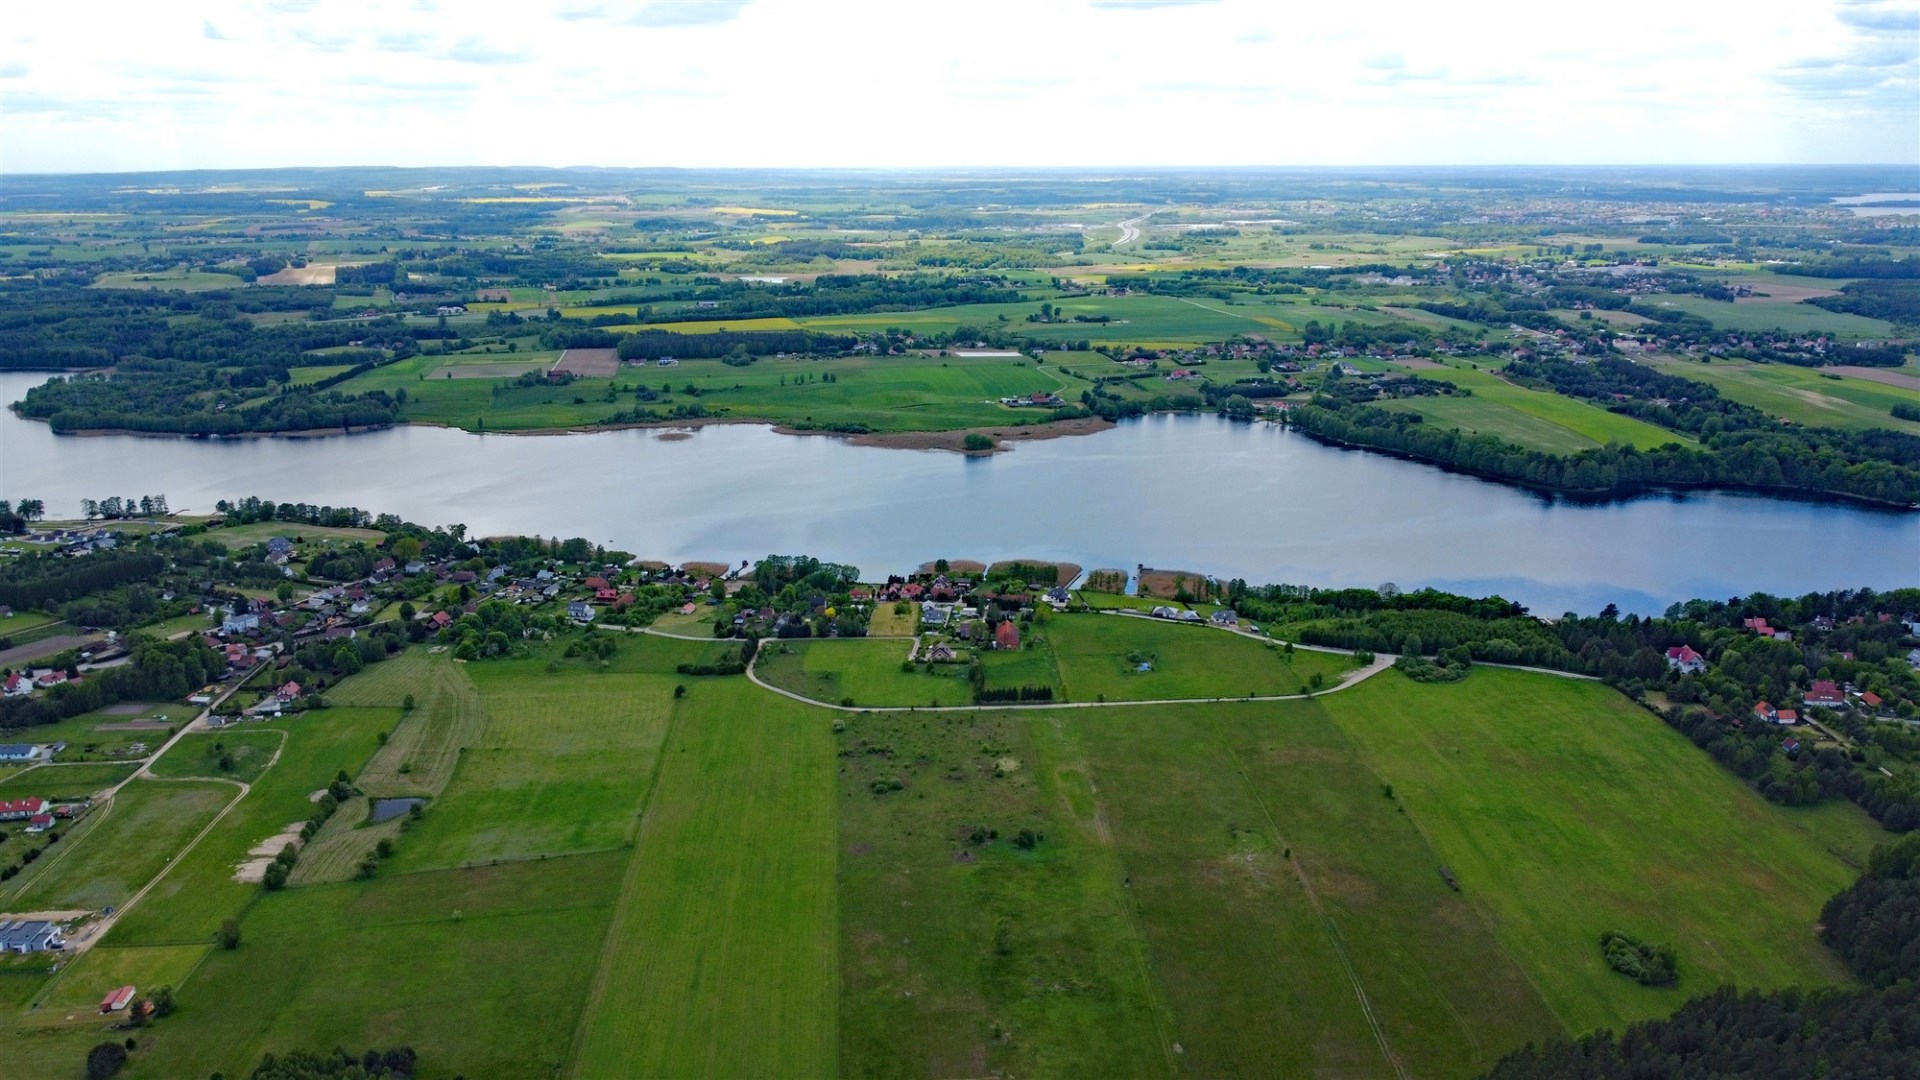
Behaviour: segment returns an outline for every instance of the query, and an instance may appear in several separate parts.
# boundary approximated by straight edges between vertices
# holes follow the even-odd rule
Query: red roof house
[[[1845,705],[1845,695],[1832,680],[1815,680],[1804,696],[1805,704],[1833,707],[1840,707]]]
[[[290,702],[301,696],[302,690],[300,683],[291,681],[278,689],[275,696],[282,702]]]
[[[583,583],[585,587],[596,590],[603,590],[608,588],[609,584],[607,580],[598,576],[588,576]]]
[[[1666,660],[1670,668],[1677,670],[1696,673],[1705,669],[1706,664],[1703,656],[1689,646],[1683,645],[1671,648],[1666,651]]]
[[[101,1001],[100,1012],[105,1013],[117,1011],[126,1007],[133,999],[136,993],[136,988],[131,985],[125,985],[111,992]]]
[[[1859,696],[1862,705],[1870,709],[1877,709],[1883,704],[1883,699],[1874,692],[1862,692]]]
[[[0,800],[0,820],[11,820],[26,819],[43,812],[46,800],[36,797],[11,800]]]
[[[1020,645],[1020,637],[1017,625],[1012,619],[1001,621],[996,625],[994,635],[995,647],[999,649],[1017,649]]]

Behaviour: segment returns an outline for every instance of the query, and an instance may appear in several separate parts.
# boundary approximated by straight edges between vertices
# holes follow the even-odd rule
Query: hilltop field
[[[1296,650],[1214,628],[1093,612],[1054,614],[986,666],[988,685],[1049,687],[1045,708],[963,706],[965,682],[906,662],[908,638],[769,642],[744,674],[693,675],[733,656],[722,643],[615,629],[567,631],[523,657],[462,662],[421,645],[328,687],[326,707],[180,740],[142,776],[115,764],[45,765],[9,775],[9,792],[70,768],[74,785],[119,792],[0,894],[5,911],[117,907],[103,938],[51,971],[41,956],[0,964],[0,1040],[12,1078],[75,1078],[94,1043],[135,1037],[126,1077],[245,1076],[266,1052],[411,1045],[424,1077],[1293,1075],[1468,1078],[1526,1042],[1663,1015],[1707,988],[1849,985],[1815,934],[1821,904],[1857,876],[1881,829],[1851,804],[1797,810],[1766,802],[1652,714],[1597,681],[1481,666],[1457,684],[1424,683],[1343,652]],[[286,888],[268,890],[236,870],[277,846],[343,773],[351,793],[308,843]],[[1679,982],[1653,989],[1609,970],[1597,940],[1610,929],[1674,948]],[[176,1010],[136,1032],[111,1031],[96,1002],[122,984],[173,988]],[[370,799],[422,798],[419,812],[369,823]]]

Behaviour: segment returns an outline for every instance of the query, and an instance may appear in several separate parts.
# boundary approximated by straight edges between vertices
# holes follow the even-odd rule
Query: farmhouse
[[[957,655],[954,649],[948,644],[940,641],[932,646],[927,655],[927,659],[931,662],[945,663],[954,661]]]
[[[1230,609],[1222,609],[1212,613],[1209,617],[1209,621],[1216,626],[1231,627],[1237,625],[1237,613]]]
[[[1666,661],[1670,669],[1692,674],[1696,674],[1705,670],[1706,664],[1703,656],[1689,646],[1683,645],[1670,648],[1666,651]]]
[[[25,831],[30,834],[46,832],[55,824],[55,817],[51,814],[43,813],[34,815],[29,820],[29,824]]]
[[[279,702],[290,703],[301,696],[302,688],[298,682],[290,681],[277,689],[274,696]]]
[[[40,920],[18,920],[9,922],[0,922],[0,952],[24,954],[60,949],[64,947],[63,935],[59,927],[51,922]]]
[[[38,748],[32,744],[5,744],[0,746],[0,762],[11,762],[30,761],[36,756]]]
[[[7,676],[3,684],[4,696],[12,697],[30,695],[33,689],[30,680],[19,674],[15,673]]]
[[[44,812],[46,800],[36,797],[31,797],[13,800],[0,800],[0,821],[13,820],[25,820]]]
[[[594,608],[589,604],[583,601],[571,601],[568,606],[568,618],[578,621],[591,621],[594,617]]]
[[[1020,645],[1020,636],[1018,628],[1013,620],[1009,619],[996,624],[994,632],[994,648],[1006,650],[1018,649]]]
[[[1764,722],[1776,722],[1776,710],[1771,704],[1763,700],[1757,703],[1751,712],[1755,718]]]

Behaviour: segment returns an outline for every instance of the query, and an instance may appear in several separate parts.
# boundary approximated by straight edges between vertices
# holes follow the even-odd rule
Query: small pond
[[[368,822],[370,824],[378,824],[401,816],[411,811],[413,807],[424,805],[427,800],[423,798],[410,798],[389,798],[374,800]]]

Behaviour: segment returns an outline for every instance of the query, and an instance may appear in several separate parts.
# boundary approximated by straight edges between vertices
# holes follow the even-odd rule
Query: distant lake
[[[1330,448],[1272,426],[1235,424],[1210,416],[1150,416],[1095,435],[1028,442],[990,458],[856,446],[836,437],[787,437],[759,424],[524,437],[415,426],[328,438],[210,441],[124,436],[64,438],[0,409],[0,498],[43,498],[54,517],[78,516],[81,499],[164,493],[175,510],[210,511],[218,499],[255,495],[280,501],[357,506],[430,525],[465,523],[473,535],[520,533],[588,539],[653,559],[732,561],[801,552],[858,566],[868,578],[907,570],[933,558],[1041,558],[1131,570],[1137,564],[1273,582],[1341,587],[1432,586],[1473,594],[1499,593],[1544,614],[1596,611],[1611,601],[1626,610],[1654,614],[1678,599],[1920,584],[1920,515],[1720,493],[1658,496],[1598,505],[1566,502],[1384,456]],[[0,403],[16,401],[45,375],[0,374]]]

